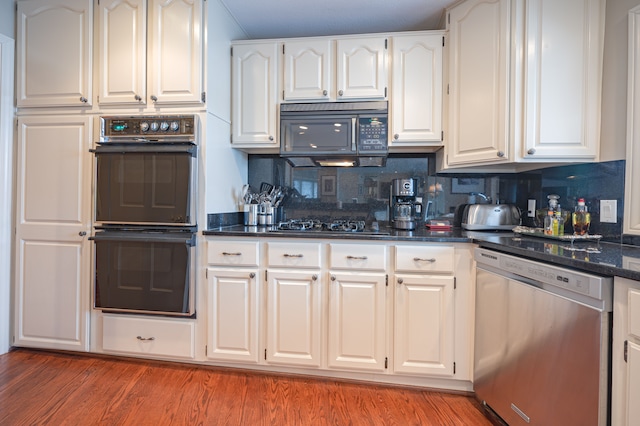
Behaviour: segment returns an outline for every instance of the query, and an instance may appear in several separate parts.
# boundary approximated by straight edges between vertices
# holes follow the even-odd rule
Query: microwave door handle
[[[352,119],[351,136],[351,151],[355,153],[356,151],[356,135],[357,129],[356,131],[357,118],[352,116],[351,121]]]

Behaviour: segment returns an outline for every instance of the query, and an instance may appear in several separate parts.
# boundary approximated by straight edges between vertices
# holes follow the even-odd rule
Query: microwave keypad
[[[358,130],[359,128],[358,147],[358,152],[387,152],[387,117],[359,117]]]

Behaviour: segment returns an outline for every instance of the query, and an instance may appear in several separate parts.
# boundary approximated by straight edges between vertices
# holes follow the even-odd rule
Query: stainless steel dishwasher
[[[474,390],[478,399],[510,425],[607,425],[609,420],[610,335],[612,304],[612,279],[580,272],[476,247],[474,256],[477,263],[474,375]]]

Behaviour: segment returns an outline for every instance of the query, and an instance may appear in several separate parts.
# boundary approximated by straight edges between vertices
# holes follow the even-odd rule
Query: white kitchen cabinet
[[[93,0],[52,0],[50,1],[18,1],[16,26],[17,36],[16,63],[16,103],[18,107],[31,107],[90,106],[92,102],[92,70]]]
[[[332,85],[335,80],[333,69],[335,63],[332,59],[333,55],[333,41],[328,38],[313,39],[285,40],[283,44],[283,74],[284,78],[283,99],[287,101],[329,100],[335,97]]]
[[[443,75],[443,49],[445,37],[444,32],[419,32],[410,34],[394,35],[390,38],[392,46],[390,106],[391,116],[391,148],[408,147],[441,147],[443,143],[442,117]]]
[[[385,245],[332,243],[328,246],[330,251],[328,340],[327,345],[329,367],[353,370],[384,371],[387,367],[387,343],[386,339],[388,306],[386,264],[387,250]]]
[[[258,268],[259,264],[259,245],[258,241],[216,240],[207,242],[208,267],[207,272],[207,309],[208,313],[207,334],[207,358],[213,360],[255,363],[259,363],[259,342],[261,294]]]
[[[278,101],[277,97],[278,89],[278,57],[277,42],[234,43],[232,49],[232,146],[238,148],[246,148],[261,149],[267,152],[279,152],[280,143],[278,137]]]
[[[442,376],[454,376],[454,348],[456,331],[455,324],[454,292],[455,250],[452,246],[428,245],[397,245],[395,249],[395,274],[392,281],[395,287],[394,346],[394,371],[398,373],[419,374]]]
[[[449,121],[445,167],[526,163],[565,162],[582,162],[596,160],[599,152],[600,114],[600,101],[604,28],[604,0],[571,0],[559,2],[552,0],[468,0],[448,10],[448,22],[450,49],[448,97]]]
[[[640,408],[636,402],[640,399],[640,282],[635,281],[624,278],[616,277],[614,283],[613,330],[612,371],[612,407],[611,424],[622,425],[634,425],[640,415]]]
[[[30,116],[18,118],[16,177],[15,293],[15,345],[52,349],[88,351],[88,321],[90,308],[91,266],[91,245],[86,235],[91,231],[91,204],[92,158],[90,153],[92,129],[91,118],[84,116],[61,116],[51,117]]]
[[[266,326],[266,362],[272,364],[312,367],[316,368],[321,366],[322,346],[322,322],[323,318],[322,309],[323,282],[319,270],[308,270],[289,271],[278,269],[269,269],[267,283]]]
[[[184,319],[152,318],[141,316],[111,315],[105,314],[102,318],[102,347],[105,352],[131,355],[145,357],[177,359],[195,359],[195,321]]]
[[[624,217],[623,224],[625,234],[640,235],[640,196],[637,189],[637,184],[640,180],[640,67],[638,63],[640,59],[640,5],[629,12],[628,28],[629,34],[628,54],[627,127],[625,181]]]
[[[342,38],[335,40],[331,38],[316,38],[289,40],[283,41],[283,76],[284,80],[283,101],[330,101],[374,99],[378,100],[387,98],[387,38],[376,36],[374,37]]]
[[[203,23],[202,0],[101,0],[98,5],[97,19],[98,45],[98,65],[99,103],[103,105],[190,104],[204,104],[203,33]]]

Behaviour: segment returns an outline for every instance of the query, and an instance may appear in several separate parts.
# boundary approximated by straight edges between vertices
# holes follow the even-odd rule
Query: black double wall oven
[[[197,222],[196,217],[197,142],[198,124],[196,115],[167,115],[163,116],[105,116],[100,118],[100,138],[94,150],[96,166],[95,187],[95,231],[92,238],[95,244],[94,308],[106,312],[114,312],[189,317],[195,316],[195,259]]]

